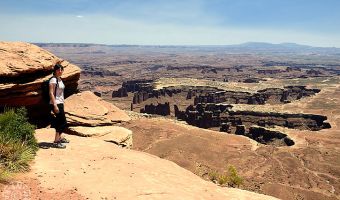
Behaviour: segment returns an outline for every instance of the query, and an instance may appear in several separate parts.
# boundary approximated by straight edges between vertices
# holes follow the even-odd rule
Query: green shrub
[[[6,108],[4,113],[0,114],[0,135],[4,137],[4,139],[8,140],[12,140],[13,142],[17,142],[24,143],[29,146],[35,148],[37,148],[37,144],[36,140],[34,136],[34,132],[35,126],[30,124],[27,120],[27,113],[26,109],[22,107],[22,108],[15,109],[11,108]]]
[[[223,174],[221,174],[220,176],[219,174],[218,180],[218,184],[222,186],[226,185],[227,184],[229,179],[227,175]]]
[[[35,152],[33,148],[24,144],[25,143],[14,142],[10,140],[5,141],[3,137],[0,137],[0,158],[1,156],[0,165],[2,166],[7,170],[11,172],[21,172],[25,171],[29,169],[29,161],[33,160],[34,158]]]
[[[228,185],[231,187],[238,187],[243,184],[243,178],[238,175],[236,168],[232,165],[231,164],[228,168]]]
[[[212,171],[208,173],[209,179],[211,181],[216,182],[218,179],[219,175],[217,171],[215,170],[213,171]]]
[[[208,173],[209,179],[215,183],[217,183],[222,186],[237,187],[238,187],[243,184],[243,180],[242,177],[239,176],[235,167],[231,165],[229,165],[226,172],[220,173],[215,170]]]
[[[29,169],[29,162],[34,159],[34,155],[38,148],[37,142],[34,136],[34,131],[35,127],[28,122],[26,117],[27,113],[25,108],[21,108],[17,109],[5,109],[4,113],[0,114],[0,181],[3,181],[7,179],[11,173],[16,172],[21,172],[25,171]]]

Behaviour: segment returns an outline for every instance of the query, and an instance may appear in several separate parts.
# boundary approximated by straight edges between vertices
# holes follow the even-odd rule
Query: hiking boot
[[[54,146],[55,148],[64,149],[66,148],[66,145],[65,145],[60,142],[56,142],[55,144],[54,142]]]
[[[70,143],[70,141],[68,139],[64,138],[63,138],[58,141],[61,143]]]

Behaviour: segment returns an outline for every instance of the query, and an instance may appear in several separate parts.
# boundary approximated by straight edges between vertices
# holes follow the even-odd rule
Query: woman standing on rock
[[[56,130],[55,138],[54,143],[56,148],[66,148],[66,146],[62,143],[69,143],[69,142],[66,138],[62,138],[61,135],[66,127],[67,124],[65,115],[64,110],[64,92],[65,86],[61,78],[63,71],[63,67],[61,64],[57,63],[54,67],[53,76],[50,80],[49,83],[49,89],[50,105],[51,111],[55,114],[55,118],[53,118],[52,125]]]

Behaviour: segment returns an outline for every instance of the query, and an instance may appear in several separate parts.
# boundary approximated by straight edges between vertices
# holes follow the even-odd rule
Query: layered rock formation
[[[126,88],[121,88],[116,91],[113,91],[112,94],[112,98],[117,97],[127,97],[128,95]]]
[[[158,90],[154,90],[149,88],[146,90],[142,90],[134,93],[133,102],[133,104],[138,104],[143,102],[150,98],[158,98],[162,96],[165,97],[165,96],[174,97],[172,96],[181,93],[185,91],[185,88],[173,87],[168,87]]]
[[[185,86],[171,87],[167,87],[157,90],[154,88],[152,80],[136,80],[132,81],[128,81],[123,83],[121,88],[117,90],[112,92],[112,97],[124,97],[128,96],[128,92],[134,93],[132,104],[138,104],[143,102],[150,98],[158,98],[162,96],[167,96],[172,97],[177,94],[184,93],[187,95],[187,99],[190,99],[200,94],[219,91],[223,91],[214,87],[200,86]]]
[[[266,126],[271,127],[275,125],[285,127],[303,130],[308,130],[317,131],[326,128],[330,128],[330,125],[327,121],[326,123],[327,117],[322,115],[306,114],[293,114],[283,113],[267,112],[245,111],[231,111],[223,117],[234,124],[242,123],[245,124],[256,124],[262,126]]]
[[[150,98],[169,97],[174,97],[174,95],[181,94],[186,95],[186,99],[191,99],[196,96],[199,95],[205,95],[209,93],[217,92],[218,91],[223,91],[221,90],[213,87],[199,86],[182,86],[180,87],[166,87],[158,90],[144,91],[139,91],[135,93],[134,94],[133,102],[134,104],[138,104],[143,102]]]
[[[104,140],[113,142],[123,146],[131,147],[132,143],[132,132],[128,130],[122,131],[111,125],[130,120],[129,116],[123,111],[111,104],[104,101],[91,92],[85,92],[76,94],[80,72],[79,68],[34,45],[20,42],[0,42],[0,108],[6,106],[26,106],[31,121],[39,125],[46,126],[49,121],[48,119],[49,111],[48,103],[44,102],[42,98],[42,86],[44,81],[49,79],[56,63],[60,63],[64,68],[64,72],[62,78],[65,85],[65,112],[70,127],[68,132],[84,136],[93,133],[97,133],[97,136]],[[95,126],[105,126],[107,127],[92,127]],[[93,126],[89,129],[85,126]]]
[[[140,104],[149,99],[157,99],[161,97],[172,98],[176,95],[186,96],[187,101],[193,99],[193,104],[196,105],[199,103],[217,103],[240,104],[260,104],[262,105],[267,103],[272,104],[279,104],[288,103],[306,97],[312,96],[321,91],[320,89],[310,89],[305,86],[287,86],[283,88],[269,88],[262,90],[260,90],[254,93],[238,91],[229,91],[220,89],[215,87],[203,86],[174,86],[164,87],[160,89],[156,89],[154,88],[151,80],[145,81],[141,80],[133,81],[124,82],[121,88],[114,92],[113,90],[112,97],[127,97],[129,92],[134,92],[132,102],[134,104]]]
[[[260,143],[265,144],[269,144],[277,146],[291,146],[295,144],[296,143],[285,134],[280,132],[280,131],[271,130],[263,127],[255,126],[253,126],[249,128],[249,132],[242,135],[244,135],[255,140]]]
[[[145,105],[145,108],[141,109],[140,112],[142,113],[155,114],[165,116],[170,115],[170,107],[169,102],[167,102],[163,104],[160,103],[156,105],[151,104],[149,105]]]
[[[175,115],[178,119],[185,120],[188,124],[200,127],[201,128],[220,127],[223,122],[228,122],[228,120],[224,120],[220,118],[223,116],[223,113],[227,113],[228,111],[231,107],[230,105],[218,104],[199,104],[196,106],[191,105],[187,107],[186,111],[180,111],[176,106],[175,109]]]
[[[283,113],[267,112],[245,111],[236,111],[231,109],[232,107],[231,105],[223,104],[202,104],[200,103],[195,106],[191,105],[187,107],[186,111],[179,111],[177,107],[175,109],[175,114],[177,118],[184,120],[188,123],[202,128],[219,127],[223,125],[222,130],[228,130],[229,128],[224,123],[229,123],[235,127],[238,125],[244,125],[248,128],[253,125],[257,125],[267,127],[279,126],[297,129],[310,130],[315,131],[320,130],[326,128],[330,128],[330,124],[326,122],[327,117],[322,115],[306,114],[297,114]],[[242,131],[242,135],[243,133],[246,131]]]
[[[122,88],[126,88],[127,92],[133,92],[144,91],[148,91],[152,90],[153,86],[153,80],[133,80],[131,81],[127,81],[122,84]]]
[[[67,119],[69,127],[66,131],[67,133],[85,137],[95,137],[103,140],[109,142],[111,142],[124,147],[131,148],[132,146],[132,131],[124,128],[115,126],[117,124],[121,122],[125,122],[130,120],[130,118],[126,113],[110,103],[107,102],[97,96],[93,93],[89,91],[86,91],[81,93],[75,94],[66,99],[65,104],[65,112]]]
[[[65,112],[68,122],[70,126],[104,126],[113,125],[122,122],[131,120],[130,118],[126,113],[110,103],[107,102],[98,97],[93,93],[89,91],[86,91],[81,93],[75,94],[71,96],[65,100]]]
[[[49,105],[43,99],[42,90],[43,82],[49,79],[52,75],[53,68],[56,63],[60,63],[64,67],[64,71],[62,78],[65,85],[65,97],[77,92],[78,82],[80,75],[80,68],[61,59],[47,51],[29,43],[19,42],[0,42],[0,111],[6,106],[14,107],[23,106],[27,108],[29,117],[31,121],[39,126],[45,126],[49,115]]]
[[[88,128],[90,127],[75,126],[77,127],[69,127],[68,132],[70,134],[72,134],[84,137],[92,137],[101,139],[108,142],[111,142],[124,147],[131,148],[133,143],[132,142],[132,131],[122,127],[114,126],[102,126],[94,127]]]
[[[72,64],[59,58],[45,50],[31,44],[20,42],[0,42],[0,106],[30,106],[40,104],[42,104],[42,91],[41,89],[43,81],[50,78],[54,65],[59,61],[65,69],[62,78],[66,87],[65,94],[67,96],[76,92],[80,73],[80,68]]]
[[[262,104],[269,103],[273,104],[288,103],[292,101],[300,99],[304,97],[308,97],[320,92],[320,89],[308,89],[304,86],[287,86],[282,89],[280,88],[270,88],[262,90],[257,91],[257,93],[253,94],[246,92],[224,91],[220,91],[212,93],[208,93],[204,95],[200,95],[195,97],[195,104],[200,103],[218,103],[241,104]]]

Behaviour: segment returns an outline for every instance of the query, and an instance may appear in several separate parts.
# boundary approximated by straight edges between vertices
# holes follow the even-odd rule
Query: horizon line
[[[313,48],[333,48],[339,49],[340,47],[334,46],[311,46],[313,45],[299,43],[291,42],[272,43],[270,42],[257,42],[249,41],[247,42],[231,44],[135,44],[119,43],[115,44],[105,43],[101,43],[81,42],[29,42],[27,43],[36,44],[81,44],[92,45],[113,46],[150,46],[148,47],[156,46],[183,47],[217,47],[234,46],[238,46],[248,44],[257,44],[282,45],[289,44],[293,45],[302,46]],[[17,41],[20,42],[27,42],[25,41]]]

